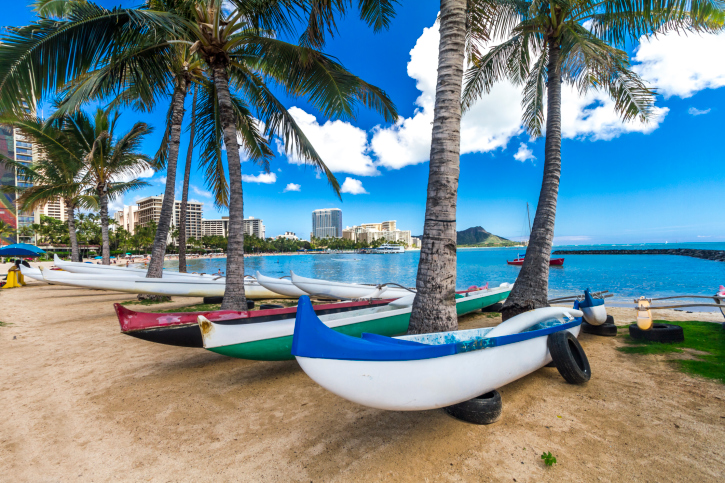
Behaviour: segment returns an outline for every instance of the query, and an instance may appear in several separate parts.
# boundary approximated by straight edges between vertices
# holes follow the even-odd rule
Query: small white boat
[[[603,298],[593,298],[588,287],[584,292],[584,300],[579,303],[579,308],[583,313],[584,320],[591,325],[599,326],[605,323],[607,319],[607,314]]]
[[[292,347],[292,351],[303,370],[318,384],[341,397],[369,407],[390,410],[426,410],[449,406],[477,397],[514,381],[544,366],[552,360],[547,344],[548,334],[566,330],[577,336],[580,330],[582,311],[556,307],[542,308],[513,317],[493,329],[488,328],[407,336],[392,338],[364,333],[361,339],[346,336],[331,330],[317,318],[307,297],[302,297],[299,302]]]
[[[371,251],[371,253],[376,254],[400,254],[405,253],[405,249],[402,245],[392,244],[385,243],[376,248]]]
[[[275,278],[264,276],[257,270],[256,275],[257,281],[264,287],[279,294],[291,297],[297,298],[304,295],[308,295],[308,294],[293,284],[291,280],[283,278]]]
[[[80,274],[64,273],[57,271],[44,270],[43,275],[46,282],[91,289],[115,291],[138,294],[197,297],[219,297],[224,295],[225,289],[225,280],[203,280],[128,278],[119,277],[111,280],[105,275]],[[252,278],[245,278],[245,296],[250,299],[263,299],[290,298],[270,291],[262,286]]]
[[[409,295],[416,291],[397,287],[378,285],[370,285],[336,282],[318,279],[314,279],[298,276],[291,271],[291,282],[305,293],[310,295],[327,297],[337,299],[363,299],[401,298]]]
[[[42,270],[38,268],[27,267],[22,264],[21,263],[19,267],[21,272],[24,277],[28,277],[38,281],[45,282],[42,274]]]

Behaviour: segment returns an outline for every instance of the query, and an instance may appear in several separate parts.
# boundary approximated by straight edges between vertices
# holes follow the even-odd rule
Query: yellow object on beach
[[[638,327],[642,330],[647,330],[651,329],[653,324],[652,315],[650,309],[650,301],[646,299],[642,296],[638,301],[638,308],[637,323]]]
[[[26,285],[24,278],[22,274],[16,267],[12,267],[12,268],[8,270],[7,279],[5,285],[3,285],[2,289],[9,288],[13,288],[22,286]]]

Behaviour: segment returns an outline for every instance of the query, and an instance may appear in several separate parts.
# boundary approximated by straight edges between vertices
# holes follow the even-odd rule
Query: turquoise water
[[[713,295],[720,284],[725,284],[725,263],[680,256],[656,255],[566,255],[564,267],[550,267],[550,297],[580,292],[589,287],[593,290],[609,290],[614,296],[614,300],[627,301],[640,296],[656,297],[680,294]],[[414,286],[419,256],[418,250],[396,255],[372,255],[350,254],[271,256],[245,257],[246,274],[253,275],[258,270],[265,275],[273,277],[289,275],[290,269],[301,276],[345,282],[370,283],[396,282],[406,286]],[[511,260],[524,249],[510,248],[490,249],[458,249],[457,286],[461,289],[474,285],[490,284],[496,286],[503,282],[514,282],[521,267],[507,265],[506,260]],[[671,248],[725,249],[725,243],[671,244],[630,245],[558,246],[554,249]],[[198,259],[189,261],[189,271],[216,273],[218,269],[226,270],[226,259]],[[167,262],[168,269],[173,269],[177,262]]]

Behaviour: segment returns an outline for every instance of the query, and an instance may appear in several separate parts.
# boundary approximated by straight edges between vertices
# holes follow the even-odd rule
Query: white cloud
[[[364,188],[361,181],[359,180],[347,177],[341,187],[341,192],[355,195],[360,194],[369,194]]]
[[[288,183],[284,190],[282,191],[285,192],[293,191],[297,192],[301,191],[301,185],[299,184],[292,183]]]
[[[165,176],[160,176],[158,179],[154,180],[152,180],[160,184],[165,185],[167,180],[167,177]]]
[[[712,110],[710,108],[702,110],[698,109],[694,107],[690,107],[687,112],[691,115],[696,116],[707,114]]]
[[[204,203],[196,199],[189,199],[188,201],[191,203],[199,203],[203,204]]]
[[[644,123],[638,120],[623,122],[614,109],[614,102],[606,93],[596,90],[591,90],[582,96],[574,86],[564,85],[562,89],[561,123],[562,137],[567,138],[591,138],[595,140],[610,140],[622,134],[632,132],[649,133],[657,129],[668,112],[669,108],[654,107],[650,122]]]
[[[272,172],[268,173],[261,172],[257,175],[250,175],[242,174],[242,181],[252,183],[271,184],[275,183],[277,179],[276,174]]]
[[[533,161],[537,158],[533,155],[533,151],[524,143],[520,143],[519,149],[514,155],[514,159],[521,162],[525,162],[529,160]]]
[[[197,195],[211,198],[212,197],[212,193],[208,191],[203,190],[194,185],[190,185],[191,190]]]
[[[413,117],[399,120],[394,126],[374,129],[372,139],[370,144],[381,165],[391,169],[399,169],[405,166],[424,162],[429,159],[437,75],[438,46],[440,37],[437,23],[425,29],[410,52],[411,56],[408,66],[408,75],[416,81],[416,86],[422,93],[415,102],[418,107]],[[495,85],[490,94],[482,97],[470,110],[463,115],[461,126],[461,154],[491,151],[505,146],[511,138],[522,132],[521,126],[520,89],[506,81]]]
[[[355,126],[348,122],[338,120],[326,122],[320,125],[314,115],[308,113],[298,107],[290,107],[289,112],[298,124],[329,169],[334,172],[342,172],[365,176],[375,175],[379,173],[371,157],[367,154],[368,150],[367,135],[366,131]],[[304,161],[297,156],[292,148],[291,153],[286,155],[291,164],[304,164]],[[283,143],[278,140],[277,145],[278,150],[281,154],[285,154]]]
[[[122,175],[115,177],[113,181],[116,182],[127,182],[136,179],[151,178],[156,172],[151,168],[146,168],[140,172],[132,173],[126,173]]]
[[[685,98],[690,97],[698,91],[709,88],[717,88],[725,86],[725,63],[722,56],[725,51],[725,32],[701,35],[692,33],[685,35],[671,33],[650,39],[642,37],[634,59],[637,64],[634,68],[643,78],[652,83],[659,92],[667,98],[673,96]]]

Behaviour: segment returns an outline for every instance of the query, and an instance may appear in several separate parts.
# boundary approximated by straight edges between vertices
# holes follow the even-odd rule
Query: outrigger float
[[[567,331],[574,337],[579,334],[583,314],[580,310],[554,307],[542,308],[516,316],[494,328],[488,328],[407,336],[393,338],[364,333],[361,338],[351,337],[332,330],[315,315],[308,297],[303,297],[299,300],[292,347],[292,352],[303,370],[318,384],[339,396],[362,405],[380,409],[410,411],[440,408],[466,401],[510,383],[544,366],[552,361],[547,342],[552,334]]]

